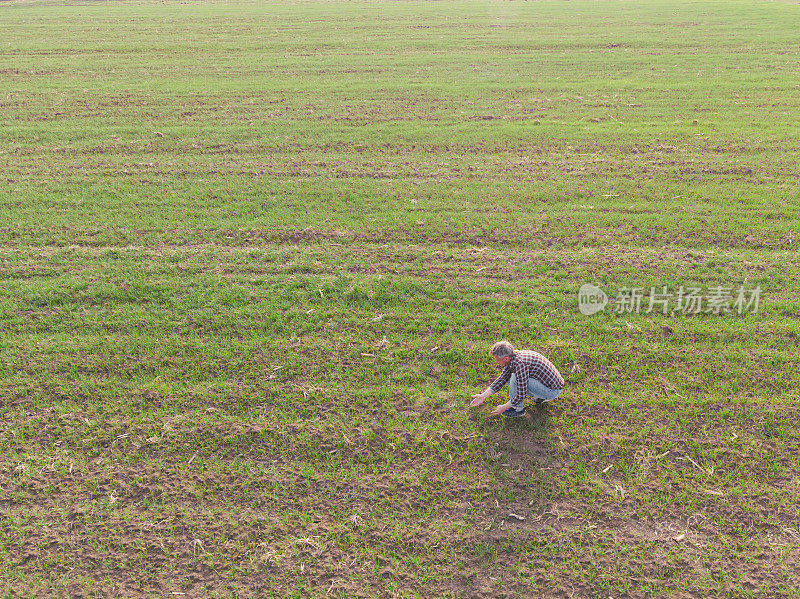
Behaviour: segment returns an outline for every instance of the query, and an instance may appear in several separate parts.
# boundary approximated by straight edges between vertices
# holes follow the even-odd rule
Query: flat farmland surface
[[[798,121],[800,110],[800,5],[789,2],[41,2],[0,2],[0,589],[5,596],[374,597],[797,597],[800,584],[800,359]],[[494,420],[467,405],[498,374],[487,349],[501,338],[548,355],[568,380],[562,396],[519,421]],[[758,310],[688,313],[645,309],[662,289],[760,288]],[[585,283],[597,284],[611,296],[607,309],[588,317],[579,312],[578,289]],[[639,314],[614,301],[618,289],[643,289]]]

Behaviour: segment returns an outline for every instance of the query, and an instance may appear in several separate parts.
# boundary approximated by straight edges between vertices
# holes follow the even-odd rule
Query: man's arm
[[[490,414],[490,416],[498,416],[510,409],[519,410],[524,407],[524,403],[527,392],[527,386],[529,374],[529,369],[523,364],[518,363],[515,372],[517,379],[516,392],[514,397],[509,396],[509,401],[496,407]],[[511,375],[511,372],[508,372],[508,379]],[[494,383],[490,388],[496,388]],[[511,371],[510,364],[507,368]],[[507,373],[503,370],[503,375]]]
[[[509,397],[509,407],[518,410],[524,407],[527,394],[528,381],[530,376],[530,367],[526,364],[520,363],[516,373],[516,392],[515,397]]]
[[[503,370],[500,375],[483,393],[472,396],[472,401],[470,405],[474,407],[480,406],[491,395],[498,392],[506,383],[509,380],[512,373],[512,369],[510,365],[507,365]]]

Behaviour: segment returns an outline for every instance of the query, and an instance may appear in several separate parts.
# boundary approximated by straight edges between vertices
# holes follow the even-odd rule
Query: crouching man
[[[507,341],[500,341],[491,347],[491,352],[497,365],[502,368],[501,374],[483,393],[472,396],[471,407],[478,407],[491,395],[498,392],[508,381],[509,387],[509,401],[496,407],[489,415],[496,416],[502,414],[506,417],[521,417],[525,415],[525,397],[529,396],[535,399],[537,404],[547,402],[559,396],[565,384],[564,378],[553,364],[544,356],[532,350],[517,350]]]

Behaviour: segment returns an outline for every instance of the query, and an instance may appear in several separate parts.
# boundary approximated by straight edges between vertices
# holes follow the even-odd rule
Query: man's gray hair
[[[511,343],[507,340],[503,340],[496,343],[492,346],[491,351],[492,355],[500,358],[513,355],[514,349]]]

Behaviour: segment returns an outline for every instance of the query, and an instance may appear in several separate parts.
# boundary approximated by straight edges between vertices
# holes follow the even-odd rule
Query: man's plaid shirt
[[[533,378],[539,381],[547,387],[553,389],[561,389],[565,386],[563,377],[552,363],[544,356],[537,352],[529,350],[516,350],[510,362],[505,366],[500,375],[490,386],[493,393],[497,393],[509,380],[512,374],[516,374],[516,397],[510,398],[512,407],[519,409],[523,406],[527,393],[528,379]]]

